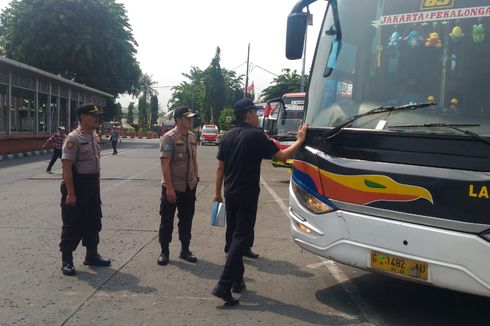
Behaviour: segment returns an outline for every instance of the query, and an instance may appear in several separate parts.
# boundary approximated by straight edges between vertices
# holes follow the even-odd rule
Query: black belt
[[[81,180],[98,180],[100,177],[100,173],[89,174],[85,174],[77,173],[73,175],[74,179]]]

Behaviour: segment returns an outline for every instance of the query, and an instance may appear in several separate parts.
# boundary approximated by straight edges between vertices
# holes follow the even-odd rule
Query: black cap
[[[190,118],[196,115],[196,114],[192,112],[191,108],[185,107],[178,107],[174,112],[174,118]]]
[[[245,113],[250,110],[256,110],[258,109],[253,102],[253,101],[247,98],[245,98],[238,101],[234,104],[234,113],[236,117],[240,117],[241,116]]]
[[[102,115],[104,114],[101,107],[93,104],[86,104],[79,107],[78,107],[77,111],[77,115],[79,116],[83,114]]]

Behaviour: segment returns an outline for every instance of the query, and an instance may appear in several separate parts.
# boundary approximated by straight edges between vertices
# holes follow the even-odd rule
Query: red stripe
[[[362,205],[366,205],[378,201],[411,201],[415,200],[419,198],[419,196],[400,194],[379,193],[367,192],[350,188],[342,185],[332,180],[327,177],[322,175],[321,177],[323,188],[325,191],[324,195],[330,199]]]

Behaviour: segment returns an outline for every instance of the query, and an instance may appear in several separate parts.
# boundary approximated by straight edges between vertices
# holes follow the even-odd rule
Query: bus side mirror
[[[288,17],[287,25],[286,44],[286,57],[290,60],[300,59],[302,57],[303,53],[304,44],[307,25],[308,13],[304,12],[297,13],[291,13]]]

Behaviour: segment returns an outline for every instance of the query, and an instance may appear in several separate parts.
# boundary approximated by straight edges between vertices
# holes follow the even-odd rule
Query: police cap
[[[174,112],[174,118],[190,118],[196,115],[196,114],[192,112],[191,108],[189,108],[184,106],[182,107],[178,107]]]
[[[104,113],[101,107],[94,104],[85,104],[77,108],[77,115],[80,116],[83,114],[99,115],[103,115]]]

